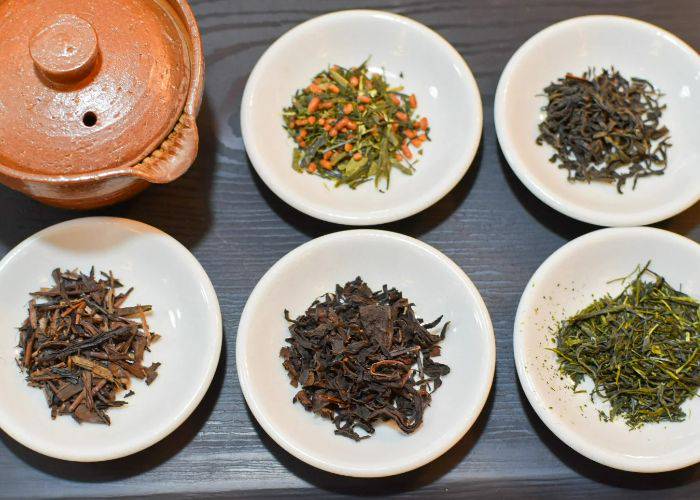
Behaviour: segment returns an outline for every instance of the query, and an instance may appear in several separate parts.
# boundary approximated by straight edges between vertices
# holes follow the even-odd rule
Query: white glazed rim
[[[452,448],[470,429],[482,411],[491,389],[495,372],[496,354],[495,336],[489,313],[479,291],[470,279],[458,265],[438,250],[416,239],[393,232],[369,229],[356,229],[337,232],[311,240],[288,253],[273,265],[260,280],[249,297],[242,314],[238,329],[236,344],[236,360],[239,382],[246,401],[257,421],[274,441],[288,452],[300,460],[325,471],[346,476],[367,478],[390,476],[410,471],[431,462]],[[383,465],[374,464],[370,467],[352,467],[338,466],[321,460],[290,443],[270,422],[258,405],[255,394],[251,392],[245,358],[247,348],[246,343],[249,336],[252,312],[262,299],[262,291],[270,283],[275,281],[277,273],[282,269],[301,259],[313,249],[331,242],[344,239],[373,238],[371,237],[388,239],[418,247],[436,257],[455,274],[459,277],[472,297],[479,315],[484,321],[487,339],[487,349],[484,355],[488,360],[488,371],[485,384],[479,388],[479,403],[474,406],[470,415],[456,416],[464,419],[462,427],[443,446],[433,449],[427,449],[423,455],[406,462],[403,457],[398,457],[394,462]]]
[[[7,266],[11,265],[13,258],[34,242],[55,232],[68,228],[85,224],[125,223],[165,236],[164,240],[181,252],[198,276],[208,299],[216,310],[215,327],[218,334],[215,339],[215,349],[206,372],[193,396],[180,412],[169,417],[171,421],[161,432],[145,436],[141,441],[130,446],[116,446],[108,453],[98,453],[84,454],[75,450],[51,446],[41,442],[29,440],[15,431],[13,421],[0,421],[0,428],[16,441],[38,453],[57,459],[78,462],[98,462],[121,458],[141,451],[162,440],[180,426],[192,413],[204,397],[213,379],[219,361],[222,342],[222,319],[217,296],[212,284],[202,266],[187,248],[170,235],[150,225],[130,219],[115,217],[98,216],[78,218],[56,224],[42,230],[25,239],[4,256],[0,262],[0,273]]]
[[[505,88],[520,60],[543,39],[554,36],[578,24],[597,22],[613,22],[622,25],[632,25],[650,31],[650,35],[662,34],[680,50],[697,59],[700,69],[700,57],[694,49],[675,35],[655,25],[629,17],[610,15],[591,15],[572,18],[554,24],[540,31],[527,40],[512,56],[501,74],[495,95],[494,118],[497,137],[503,153],[512,170],[524,185],[539,199],[552,208],[568,216],[581,221],[600,226],[634,226],[652,224],[669,218],[691,207],[700,200],[700,183],[696,193],[684,198],[670,200],[664,204],[649,208],[633,214],[620,214],[593,209],[573,203],[536,183],[529,174],[526,162],[522,160],[512,141],[506,117]]]
[[[255,170],[267,186],[279,197],[288,204],[300,211],[318,219],[339,224],[361,226],[381,224],[396,221],[416,214],[435,204],[452,190],[466,174],[474,160],[479,147],[483,128],[483,111],[481,97],[476,80],[465,60],[447,40],[426,26],[410,18],[387,12],[372,10],[345,10],[318,16],[300,24],[286,32],[265,51],[256,64],[247,81],[241,103],[241,130],[246,151]],[[307,201],[304,197],[287,189],[284,183],[279,183],[267,172],[274,170],[273,166],[266,164],[253,138],[256,132],[249,127],[251,107],[246,104],[251,99],[249,95],[263,76],[263,68],[281,46],[294,42],[294,37],[310,32],[332,19],[357,17],[376,16],[409,26],[422,34],[430,37],[440,43],[446,55],[452,59],[453,64],[459,65],[463,70],[466,79],[464,83],[476,97],[477,108],[472,112],[476,132],[472,137],[459,142],[464,143],[464,150],[459,160],[462,167],[451,176],[440,177],[436,183],[431,185],[429,191],[433,191],[430,196],[419,202],[409,199],[400,205],[379,211],[371,215],[350,215],[340,210],[332,210]]]
[[[648,227],[630,227],[628,228],[606,228],[597,230],[577,238],[562,246],[547,258],[539,267],[528,282],[520,300],[514,321],[513,348],[516,367],[520,384],[530,404],[539,417],[552,432],[567,445],[584,456],[599,463],[613,468],[632,472],[649,473],[665,472],[680,469],[700,462],[700,449],[674,459],[660,460],[656,458],[631,458],[623,453],[612,453],[601,449],[585,440],[560,423],[547,408],[535,389],[530,373],[526,368],[524,331],[519,326],[528,312],[535,283],[539,283],[562,261],[566,260],[570,254],[577,252],[580,247],[624,235],[646,235],[651,238],[665,239],[669,245],[681,245],[690,246],[697,249],[698,243],[683,236],[660,229]]]

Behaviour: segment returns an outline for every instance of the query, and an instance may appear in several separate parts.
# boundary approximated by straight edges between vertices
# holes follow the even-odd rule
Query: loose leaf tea
[[[78,422],[109,424],[108,408],[123,406],[128,403],[116,399],[116,395],[129,387],[131,377],[143,379],[149,386],[157,376],[158,363],[143,366],[144,352],[160,337],[149,329],[145,314],[151,310],[150,305],[123,306],[133,289],[120,293],[121,282],[110,273],[102,273],[96,279],[94,267],[88,275],[75,271],[53,270],[52,275],[55,285],[32,293],[33,299],[29,302],[27,318],[19,329],[20,335],[18,364],[27,375],[27,385],[42,389],[53,417],[69,414]],[[132,390],[125,397],[132,395]]]
[[[291,337],[285,340],[291,345],[282,348],[280,354],[293,386],[301,388],[292,399],[308,410],[334,422],[336,434],[357,440],[370,437],[377,421],[393,421],[404,433],[412,433],[421,425],[424,411],[431,401],[431,393],[440,387],[442,377],[449,373],[449,367],[431,359],[440,355],[440,344],[450,323],[445,324],[438,335],[429,332],[441,322],[442,317],[428,324],[415,316],[412,304],[397,289],[384,286],[381,291],[374,292],[359,277],[343,286],[337,285],[335,293],[329,293],[321,300],[316,300],[303,315],[294,320],[285,312]],[[359,435],[358,428],[367,434]]]
[[[429,139],[429,124],[427,118],[415,116],[415,110],[418,104],[415,95],[403,93],[403,87],[391,87],[382,74],[369,74],[365,62],[358,67],[346,69],[336,65],[316,75],[309,86],[297,91],[290,107],[284,109],[283,116],[286,130],[298,145],[293,154],[292,167],[299,172],[305,171],[335,181],[335,186],[346,185],[353,188],[373,178],[377,188],[383,179],[388,189],[392,168],[410,175],[415,171],[413,147],[422,155],[422,144]]]
[[[590,396],[597,396],[608,402],[611,408],[608,414],[601,412],[601,417],[607,421],[621,416],[631,428],[638,428],[644,424],[665,421],[675,422],[684,420],[686,416],[680,405],[695,396],[700,382],[700,302],[673,288],[660,276],[650,270],[648,265],[634,272],[635,277],[617,297],[604,296],[562,323],[556,335],[556,348],[552,349],[558,356],[561,371],[572,379],[576,387],[588,376],[595,384]],[[644,275],[652,276],[652,281],[642,280]]]
[[[667,165],[667,149],[671,146],[668,128],[659,124],[665,105],[659,105],[660,94],[649,81],[637,78],[625,79],[615,70],[604,70],[597,75],[590,69],[580,77],[569,74],[544,89],[549,102],[543,109],[547,115],[539,125],[540,134],[536,141],[540,146],[544,141],[557,151],[550,159],[551,163],[559,162],[559,168],[568,170],[568,180],[573,181],[596,181],[615,182],[620,193],[627,180],[633,179],[633,190],[639,178],[654,175],[662,175]]]

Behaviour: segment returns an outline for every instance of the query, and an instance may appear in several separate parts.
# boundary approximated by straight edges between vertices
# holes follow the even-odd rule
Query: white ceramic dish
[[[496,94],[494,115],[497,134],[503,153],[514,172],[530,191],[551,207],[575,219],[603,226],[628,226],[650,224],[670,217],[684,210],[700,200],[700,147],[696,124],[700,111],[700,57],[695,50],[673,35],[655,26],[634,19],[612,16],[588,16],[567,20],[548,27],[525,42],[512,57],[501,75]],[[640,179],[634,191],[628,183],[621,196],[613,185],[598,183],[589,184],[567,182],[565,171],[548,162],[554,150],[547,145],[539,146],[534,143],[547,99],[541,96],[543,88],[568,72],[581,74],[590,67],[606,68],[615,67],[626,77],[636,76],[647,79],[667,95],[662,100],[668,107],[661,120],[670,130],[673,145],[669,150],[668,166],[664,175]]]
[[[347,225],[369,225],[389,222],[410,216],[432,205],[448,193],[464,176],[478,149],[482,128],[482,104],[476,81],[460,54],[444,39],[425,26],[405,17],[385,12],[357,10],[337,12],[315,18],[296,27],[278,39],[262,56],[249,77],[242,99],[241,127],[247,153],[257,172],[270,189],[294,208],[319,219]],[[295,172],[291,167],[294,144],[282,126],[282,108],[289,106],[294,91],[308,85],[312,77],[331,64],[350,66],[358,65],[370,56],[370,69],[378,72],[384,69],[390,82],[404,85],[407,92],[415,93],[419,101],[418,112],[430,120],[432,142],[426,144],[415,173],[411,177],[393,171],[389,191],[380,193],[372,183],[366,183],[354,191],[346,187],[334,188],[332,183],[315,176]]]
[[[608,410],[603,404],[592,405],[588,394],[573,394],[570,379],[560,380],[555,354],[544,348],[552,346],[551,338],[559,322],[588,305],[594,296],[619,293],[623,287],[620,283],[606,284],[609,280],[630,274],[637,265],[652,260],[651,269],[667,278],[671,285],[695,297],[700,297],[700,245],[679,235],[657,229],[644,227],[604,229],[582,236],[565,245],[550,256],[533,275],[523,294],[516,314],[514,330],[514,351],[517,370],[524,392],[540,418],[562,441],[586,457],[608,466],[634,472],[662,472],[681,468],[700,462],[700,396],[688,401],[683,406],[688,416],[684,422],[646,425],[632,432],[621,419],[606,423],[599,419],[597,409]]]
[[[380,477],[406,472],[428,463],[448,450],[468,431],[485,404],[492,382],[495,364],[495,340],[489,314],[476,288],[460,268],[439,251],[417,240],[394,233],[372,230],[356,230],[336,233],[313,240],[292,251],[274,265],[263,277],[252,292],[242,315],[237,335],[236,356],[239,380],[248,405],[262,427],[279,445],[304,462],[330,472],[355,477]],[[334,435],[332,422],[307,412],[298,404],[292,404],[292,399],[298,389],[292,388],[278,353],[288,337],[288,326],[283,317],[283,309],[288,308],[292,316],[301,315],[315,298],[335,289],[335,284],[353,280],[359,273],[374,290],[385,284],[396,287],[415,303],[418,316],[430,320],[442,314],[451,324],[444,341],[441,360],[452,368],[425,413],[423,425],[409,436],[388,425],[378,425],[374,437],[358,442]]]
[[[173,238],[155,228],[132,220],[106,217],[90,217],[60,223],[37,233],[18,245],[0,261],[0,307],[0,378],[3,382],[0,392],[0,427],[18,442],[42,454],[65,460],[88,462],[114,459],[140,451],[162,439],[178,427],[198,405],[208,388],[219,360],[222,338],[221,316],[215,292],[204,270],[190,252]],[[110,410],[111,425],[79,424],[67,415],[52,421],[42,391],[28,387],[15,362],[18,338],[16,329],[26,317],[29,292],[52,284],[51,271],[55,268],[88,270],[93,264],[97,270],[111,271],[127,286],[133,286],[134,290],[127,304],[146,303],[153,305],[153,311],[148,317],[150,328],[163,336],[146,355],[146,363],[159,360],[158,378],[148,387],[141,381],[134,381],[132,388],[136,393],[128,399],[128,406]]]

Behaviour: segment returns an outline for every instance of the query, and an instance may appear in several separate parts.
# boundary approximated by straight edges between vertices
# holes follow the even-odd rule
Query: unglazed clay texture
[[[137,0],[42,0],[6,0],[0,4],[0,57],[4,70],[0,75],[2,102],[0,109],[0,162],[11,168],[39,174],[77,174],[136,164],[154,150],[172,130],[183,109],[190,84],[190,60],[188,43],[174,11],[161,2]]]
[[[199,142],[195,119],[202,101],[204,66],[201,39],[195,18],[186,0],[0,0],[0,62],[5,70],[0,76],[0,182],[47,204],[76,209],[87,209],[112,204],[134,195],[152,183],[168,183],[186,172],[196,157]]]

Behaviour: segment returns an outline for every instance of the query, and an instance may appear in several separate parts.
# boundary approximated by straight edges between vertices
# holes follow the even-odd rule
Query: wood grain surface
[[[523,395],[515,373],[511,340],[514,314],[522,290],[534,270],[552,252],[571,239],[596,228],[562,216],[540,202],[514,177],[498,147],[492,117],[494,94],[499,75],[510,56],[527,38],[554,22],[578,15],[597,13],[625,14],[655,23],[679,35],[694,47],[700,46],[700,2],[696,0],[612,0],[597,2],[578,0],[519,1],[393,0],[382,1],[192,0],[203,33],[207,67],[206,95],[199,121],[203,142],[197,162],[187,175],[170,185],[153,187],[135,199],[112,208],[91,213],[127,217],[149,223],[168,232],[192,250],[208,272],[218,294],[224,319],[225,342],[216,377],[204,400],[189,420],[165,440],[132,457],[99,464],[75,464],[49,459],[28,450],[0,432],[0,497],[30,497],[189,496],[199,493],[235,497],[270,496],[403,495],[417,498],[429,495],[505,497],[528,496],[634,496],[700,497],[700,467],[665,474],[639,475],[612,470],[585,459],[558,440],[538,419]],[[277,37],[297,24],[322,13],[353,7],[377,8],[405,14],[433,28],[450,41],[468,62],[478,81],[484,105],[484,131],[480,152],[463,181],[439,203],[415,217],[381,227],[414,236],[440,249],[459,264],[475,282],[487,304],[496,330],[498,363],[495,384],[483,413],[466,437],[440,459],[416,471],[396,477],[373,480],[348,479],[318,471],[290,456],[265,435],[249,413],[237,382],[234,351],[237,324],[246,299],[260,277],[278,258],[309,239],[344,228],[309,218],[284,204],[257,178],[244,151],[239,122],[240,99],[246,79],[259,56]],[[0,248],[3,254],[24,238],[52,224],[86,214],[47,208],[5,188],[0,189]],[[657,226],[700,240],[700,204]]]

